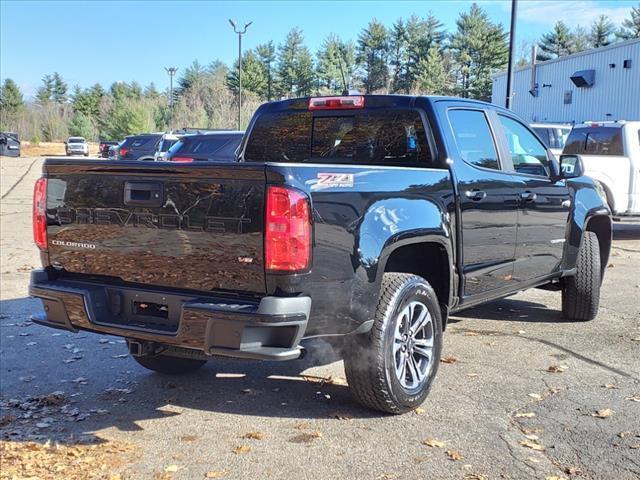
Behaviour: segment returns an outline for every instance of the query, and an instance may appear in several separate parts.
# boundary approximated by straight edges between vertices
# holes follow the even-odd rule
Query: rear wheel
[[[165,374],[179,374],[192,372],[197,370],[203,366],[206,362],[206,360],[199,360],[182,358],[163,355],[132,356],[141,366],[142,366],[150,370]]]
[[[373,327],[369,333],[356,336],[346,348],[344,358],[346,378],[352,391],[358,402],[369,408],[389,413],[400,414],[414,409],[424,401],[428,394],[437,371],[442,345],[442,320],[438,301],[434,291],[427,281],[416,275],[397,273],[385,273],[383,279]]]
[[[562,294],[562,312],[564,317],[571,320],[585,321],[592,320],[596,317],[599,305],[600,289],[602,279],[599,242],[597,236],[594,232],[585,231],[583,236],[577,259],[575,275],[565,279]]]

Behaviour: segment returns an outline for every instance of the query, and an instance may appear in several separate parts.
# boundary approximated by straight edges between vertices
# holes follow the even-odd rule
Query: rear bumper
[[[199,297],[133,287],[110,286],[72,280],[50,280],[45,270],[34,270],[31,275],[29,294],[43,301],[45,313],[32,316],[34,322],[42,325],[76,332],[80,330],[99,332],[157,344],[191,349],[209,355],[219,355],[240,358],[271,360],[286,360],[298,358],[301,353],[300,343],[307,326],[311,304],[310,297],[267,297],[254,301],[215,297]],[[153,316],[140,314],[140,304],[166,307],[166,316]]]

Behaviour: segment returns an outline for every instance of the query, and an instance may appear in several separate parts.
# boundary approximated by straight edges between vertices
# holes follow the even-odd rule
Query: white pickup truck
[[[575,125],[568,138],[562,154],[579,154],[582,158],[586,174],[599,182],[602,186],[606,194],[608,204],[614,217],[618,219],[633,216],[640,216],[640,121],[601,121]]]

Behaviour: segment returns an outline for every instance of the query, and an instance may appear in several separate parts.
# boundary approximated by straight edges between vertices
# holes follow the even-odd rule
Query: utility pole
[[[165,71],[166,70],[170,77],[170,116],[169,129],[172,130],[173,128],[174,106],[173,83],[173,78],[176,73],[178,69],[177,67],[165,67]]]
[[[233,20],[229,19],[229,22],[232,27],[234,31],[238,36],[238,130],[241,130],[241,119],[242,97],[242,35],[246,34],[247,29],[253,22],[249,22],[245,24],[243,29],[239,30],[236,26],[236,24]]]
[[[515,58],[515,43],[516,27],[517,5],[517,0],[512,0],[510,29],[509,56],[507,74],[506,100],[505,105],[507,109],[512,109],[512,101],[513,91],[512,93],[514,79],[513,78],[513,66]]]

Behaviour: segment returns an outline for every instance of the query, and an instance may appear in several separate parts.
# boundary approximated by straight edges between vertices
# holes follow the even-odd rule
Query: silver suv
[[[65,143],[66,154],[67,156],[76,155],[80,155],[89,156],[89,149],[88,144],[85,138],[81,137],[69,137]]]

